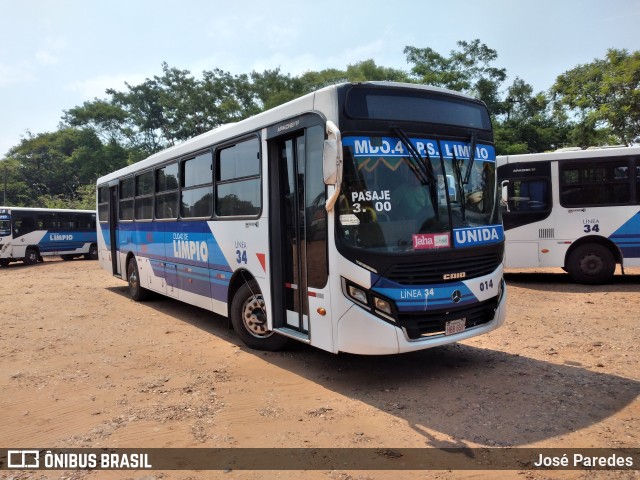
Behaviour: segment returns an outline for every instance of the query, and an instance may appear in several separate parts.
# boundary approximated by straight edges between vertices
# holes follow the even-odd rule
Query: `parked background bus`
[[[389,354],[417,350],[461,340],[498,328],[505,316],[503,269],[504,236],[498,203],[492,126],[485,105],[467,95],[416,85],[375,82],[330,86],[243,121],[214,130],[98,179],[99,259],[105,269],[128,282],[132,298],[141,299],[151,290],[229,317],[238,335],[250,347],[275,351],[290,337],[334,353]]]
[[[498,157],[498,176],[502,189],[503,218],[506,237],[506,268],[532,267],[563,267],[576,282],[591,284],[606,283],[614,275],[616,264],[632,267],[640,266],[640,147],[614,147],[583,150],[572,149],[550,153],[504,156]]]
[[[45,256],[61,256],[65,261],[81,256],[88,259],[97,259],[96,222],[96,212],[87,210],[55,209],[46,209],[19,207],[0,207],[0,266],[6,266],[11,262],[22,261],[26,264],[35,264]]]

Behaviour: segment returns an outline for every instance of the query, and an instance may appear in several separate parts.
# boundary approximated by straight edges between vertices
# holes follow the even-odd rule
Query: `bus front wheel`
[[[254,280],[243,284],[238,290],[233,298],[231,309],[231,322],[237,334],[244,343],[251,348],[268,351],[276,351],[282,348],[287,342],[287,338],[267,329],[267,316],[265,303],[259,287]]]
[[[93,244],[92,244],[89,249],[89,253],[84,254],[84,258],[87,260],[94,260],[98,259],[98,252],[97,245]]]
[[[587,244],[577,247],[571,254],[567,263],[567,269],[573,280],[579,283],[595,285],[607,283],[614,276],[616,262],[613,255],[609,249],[602,245],[598,244]]]
[[[38,251],[33,248],[28,248],[25,253],[25,258],[24,256],[23,262],[27,265],[33,265],[37,263],[39,258],[39,256]]]
[[[129,291],[131,298],[135,301],[141,301],[145,300],[148,296],[149,291],[141,286],[141,285],[139,272],[135,258],[131,258],[127,266],[127,278]]]

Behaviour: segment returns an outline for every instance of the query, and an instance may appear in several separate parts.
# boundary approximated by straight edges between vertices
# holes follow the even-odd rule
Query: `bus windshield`
[[[495,166],[495,150],[491,145],[475,144],[474,155],[470,155],[472,142],[468,143],[420,138],[404,138],[399,137],[343,137],[344,155],[344,175],[338,207],[339,237],[344,244],[352,247],[387,253],[470,246],[496,242],[503,238],[500,222],[500,212],[496,205]]]

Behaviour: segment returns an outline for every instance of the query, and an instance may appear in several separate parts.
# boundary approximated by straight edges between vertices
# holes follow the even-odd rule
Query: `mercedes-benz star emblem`
[[[452,293],[451,297],[454,303],[458,303],[461,299],[462,296],[460,291],[459,290],[456,290]]]

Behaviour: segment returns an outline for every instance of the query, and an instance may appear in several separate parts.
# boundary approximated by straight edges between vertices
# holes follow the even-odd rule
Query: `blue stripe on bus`
[[[159,263],[152,263],[152,269],[155,276],[164,279],[168,283],[169,278],[175,278],[175,282],[171,282],[177,288],[183,291],[209,297],[210,295],[217,300],[226,301],[226,292],[228,288],[228,282],[220,288],[220,286],[214,284],[211,280],[209,270],[201,267],[194,271],[194,267],[190,267],[169,263],[170,266],[175,265],[175,270],[172,266],[168,269],[161,267]]]
[[[177,222],[119,223],[118,235],[119,240],[118,251],[130,251],[146,257],[181,264],[191,265],[230,272],[232,271],[207,223],[203,221],[195,222],[183,221]],[[103,235],[108,248],[111,249],[108,225],[102,224]],[[201,247],[203,242],[206,244],[206,260],[202,255],[203,251]]]
[[[96,243],[96,231],[73,231],[63,230],[54,232],[46,231],[40,240],[37,245],[41,253],[72,251],[81,249],[88,243]]]
[[[38,249],[42,252],[72,251],[77,250],[83,248],[86,242],[55,242],[57,243],[49,242],[39,242],[38,245]]]
[[[433,284],[421,286],[410,286],[402,285],[373,274],[371,280],[374,286],[372,290],[381,294],[396,302],[399,311],[424,311],[440,309],[447,307],[454,307],[463,306],[469,304],[476,304],[478,300],[471,290],[462,282],[458,282],[443,284]],[[455,303],[452,299],[453,294],[457,289],[461,295],[460,300]]]
[[[136,255],[151,259],[153,274],[179,290],[212,298],[226,303],[232,271],[207,223],[203,221],[184,222],[158,222],[118,223],[119,251],[132,251]],[[111,248],[109,224],[100,224],[107,249]]]
[[[608,237],[618,246],[621,251],[624,258],[640,258],[640,212],[638,212]]]

